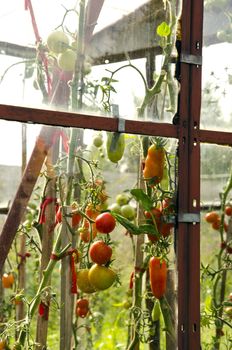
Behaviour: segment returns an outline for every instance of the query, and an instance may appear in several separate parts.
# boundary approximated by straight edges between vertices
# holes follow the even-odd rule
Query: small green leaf
[[[206,314],[211,314],[212,312],[212,296],[210,295],[208,295],[205,300],[205,310]]]
[[[153,203],[150,197],[141,189],[132,189],[130,192],[132,195],[136,200],[136,201],[140,202],[143,208],[143,209],[148,211],[152,209],[153,205]]]
[[[153,322],[158,321],[160,319],[161,313],[160,305],[159,300],[156,300],[153,307],[152,312],[152,318]]]
[[[157,28],[156,33],[157,31],[157,35],[159,35],[161,37],[166,37],[170,35],[171,31],[170,27],[166,22],[162,22]]]

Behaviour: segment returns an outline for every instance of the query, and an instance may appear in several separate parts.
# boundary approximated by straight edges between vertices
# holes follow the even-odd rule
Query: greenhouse
[[[8,0],[1,5],[0,14],[0,302],[0,350],[49,350],[53,349],[68,350],[232,350],[232,73],[232,0],[116,0]]]

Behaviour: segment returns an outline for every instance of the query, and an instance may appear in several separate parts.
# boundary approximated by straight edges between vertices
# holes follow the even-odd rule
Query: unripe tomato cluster
[[[127,219],[131,221],[133,221],[134,220],[136,215],[136,211],[134,207],[131,203],[131,197],[125,192],[121,192],[123,193],[119,193],[116,197],[115,202],[110,205],[109,209],[113,212],[117,213],[121,215]]]
[[[56,30],[49,34],[46,41],[49,52],[56,60],[58,66],[62,71],[67,72],[74,72],[76,66],[77,54],[76,55],[77,50],[76,43],[71,36],[67,34],[60,30]],[[83,74],[89,74],[91,70],[91,66],[90,62],[86,60],[83,65]]]

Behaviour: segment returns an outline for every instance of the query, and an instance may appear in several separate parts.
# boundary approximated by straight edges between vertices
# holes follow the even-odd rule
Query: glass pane
[[[175,202],[177,185],[175,176],[176,162],[176,140],[89,130],[62,128],[33,125],[26,126],[16,123],[2,121],[0,127],[2,149],[11,149],[12,138],[4,139],[2,135],[9,134],[17,141],[14,152],[1,155],[1,197],[6,203],[11,200],[10,206],[1,211],[1,247],[5,248],[1,252],[0,263],[7,248],[9,235],[14,239],[3,268],[0,293],[0,339],[12,347],[17,338],[26,350],[34,346],[35,341],[49,348],[124,349],[131,342],[140,343],[140,349],[148,349],[151,343],[162,349],[176,350],[177,280],[174,235]],[[27,164],[21,177],[23,163]],[[41,271],[46,269],[41,280]],[[25,314],[30,318],[25,321]],[[46,338],[48,320],[48,334]]]
[[[232,170],[231,166],[232,152],[231,148],[214,145],[201,145],[202,157],[201,192],[201,289],[201,342],[202,350],[211,349],[230,349],[232,340],[231,336],[232,284],[231,272],[232,262],[232,189]]]
[[[103,6],[101,1],[78,1],[74,0],[64,1],[37,1],[21,3],[10,0],[1,5],[0,16],[0,103],[46,108],[59,110],[82,111],[89,114],[112,115],[112,105],[117,105],[119,112],[119,116],[129,119],[141,118],[171,122],[176,111],[177,95],[177,82],[175,78],[175,66],[173,56],[177,55],[175,46],[177,22],[177,17],[173,16],[174,9],[165,8],[162,0],[154,1],[138,0],[130,2],[120,1],[105,0]],[[172,18],[172,23],[165,22],[165,18]],[[17,21],[17,31],[12,29]],[[49,21],[43,21],[49,15]],[[172,11],[172,15],[168,14],[168,10]]]
[[[204,38],[203,56],[203,71],[202,94],[201,124],[202,128],[215,130],[230,131],[232,130],[231,121],[232,120],[231,113],[232,71],[231,59],[232,53],[232,37],[231,14],[231,1],[224,1],[216,0],[210,1],[206,0],[205,4],[204,25],[203,40]]]

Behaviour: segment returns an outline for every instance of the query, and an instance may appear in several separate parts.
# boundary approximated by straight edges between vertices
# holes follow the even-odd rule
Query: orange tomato
[[[152,257],[149,262],[149,274],[150,282],[152,293],[157,299],[161,299],[165,293],[166,292],[167,274],[167,265],[165,261],[157,257]]]
[[[205,220],[209,223],[214,223],[218,221],[219,219],[220,221],[220,218],[218,214],[214,211],[210,212],[205,215]]]
[[[161,182],[162,178],[163,178],[165,161],[165,151],[163,147],[161,145],[153,144],[148,149],[147,158],[146,156],[143,172],[144,179],[147,180],[152,179],[152,183],[155,185]]]
[[[4,273],[2,277],[2,284],[4,288],[11,288],[13,286],[14,282],[14,275],[11,273],[7,274],[9,273]]]
[[[228,216],[232,216],[232,206],[226,206],[225,209],[225,214]]]

